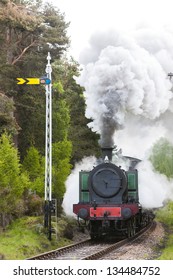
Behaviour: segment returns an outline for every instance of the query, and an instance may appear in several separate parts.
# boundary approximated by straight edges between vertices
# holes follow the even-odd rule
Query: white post
[[[46,71],[47,77],[50,81],[50,83],[46,84],[46,121],[45,142],[45,215],[44,224],[45,226],[48,230],[48,237],[50,241],[51,239],[51,232],[52,234],[51,221],[52,201],[52,85],[51,78],[52,68],[50,63],[51,57],[49,51],[48,53],[47,60],[48,62],[46,66]]]
[[[45,201],[51,201],[52,199],[52,84],[50,81],[50,84],[46,84],[46,118],[45,147]],[[49,52],[47,58],[48,64],[47,62],[46,68],[47,78],[51,79],[52,68],[50,63],[51,57]]]

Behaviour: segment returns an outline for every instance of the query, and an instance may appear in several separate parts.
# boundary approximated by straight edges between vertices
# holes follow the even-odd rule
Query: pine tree
[[[18,201],[21,197],[23,193],[24,189],[29,187],[30,183],[28,179],[27,175],[21,172],[21,166],[19,162],[19,157],[17,149],[15,148],[14,147],[10,140],[10,137],[5,134],[3,134],[0,139],[0,212],[3,226],[5,226],[5,216],[9,215],[13,215],[15,212],[17,207]]]
[[[16,140],[18,146],[21,153],[22,159],[25,155],[26,151],[31,145],[36,145],[43,153],[44,141],[45,117],[45,90],[43,86],[25,86],[27,85],[18,86],[16,80],[17,77],[41,77],[45,71],[47,52],[51,51],[52,60],[60,59],[63,51],[67,49],[69,43],[69,39],[66,33],[69,24],[65,22],[64,17],[58,9],[49,4],[42,5],[41,1],[14,1],[9,0],[0,2],[0,61],[1,65],[0,74],[0,89],[7,95],[13,98],[16,109],[14,115],[20,128],[19,134]]]
[[[44,195],[44,158],[40,155],[38,151],[35,147],[31,146],[28,150],[23,162],[22,167],[23,165],[23,170],[27,173],[31,182],[31,184],[30,189],[35,193],[41,196],[42,198]]]
[[[1,93],[0,94],[0,135],[6,131],[7,132],[13,135],[17,133],[18,127],[17,123],[16,122],[14,117],[13,116],[14,107],[14,103],[12,99],[7,97],[5,94]]]
[[[70,173],[72,165],[68,162],[70,162],[72,147],[71,142],[67,140],[63,140],[65,141],[58,142],[53,144],[52,155],[53,155],[52,159],[53,163],[53,170],[52,174],[53,180],[53,197],[57,199],[60,203],[62,201],[65,191],[66,191],[65,186],[65,182],[67,178],[67,177]]]
[[[62,91],[63,89],[63,94],[61,94],[65,100],[68,105],[69,109],[70,116],[69,139],[72,143],[73,147],[71,163],[73,164],[77,161],[79,161],[85,156],[95,155],[98,156],[100,152],[100,149],[98,143],[99,136],[91,131],[87,126],[90,121],[85,116],[85,102],[83,94],[84,88],[77,84],[75,77],[80,76],[80,70],[79,65],[72,57],[70,61],[64,57],[61,61],[57,61],[53,64],[55,76],[58,79],[55,81],[55,85],[57,81],[61,86]],[[59,91],[55,86],[54,91],[55,98],[60,95]]]

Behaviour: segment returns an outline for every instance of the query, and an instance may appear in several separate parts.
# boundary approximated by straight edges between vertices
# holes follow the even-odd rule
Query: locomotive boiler
[[[148,224],[151,216],[148,212],[143,210],[139,202],[138,187],[138,173],[136,166],[140,160],[132,157],[124,157],[125,160],[128,160],[129,164],[128,170],[123,169],[112,162],[112,152],[113,148],[102,148],[102,160],[91,170],[83,170],[79,172],[79,203],[73,205],[73,212],[77,215],[79,224],[81,220],[84,221],[89,230],[91,238],[96,239],[105,235],[118,236],[123,236],[132,237],[141,228]]]

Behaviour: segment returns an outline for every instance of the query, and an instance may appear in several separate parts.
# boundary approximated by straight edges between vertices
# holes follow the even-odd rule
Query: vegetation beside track
[[[159,249],[162,252],[160,257],[158,258],[161,260],[173,260],[173,202],[169,202],[165,207],[157,211],[156,215],[156,219],[164,224],[166,231],[165,229],[166,235],[165,240],[162,241],[162,244],[159,245]]]
[[[50,251],[73,243],[73,232],[77,234],[77,225],[75,220],[71,218],[66,217],[58,218],[58,238],[56,239],[55,235],[52,235],[52,240],[50,241],[48,240],[44,231],[43,222],[43,216],[36,217],[26,216],[12,222],[12,224],[6,228],[4,232],[0,227],[0,259],[9,260],[21,260],[26,259],[35,255],[40,254],[46,251]],[[173,223],[172,219],[173,213],[173,203],[169,202],[165,207],[157,211],[156,216],[156,220],[164,224],[166,230],[166,236],[164,240],[159,245],[157,249],[162,252],[159,258],[161,260],[173,260]]]
[[[66,236],[72,237],[73,228],[75,227],[75,222],[72,218],[70,221],[67,217],[62,218],[58,220],[58,239],[53,234],[51,242],[48,240],[45,234],[43,226],[43,217],[42,216],[38,217],[23,217],[12,222],[3,233],[3,231],[0,232],[0,259],[9,260],[26,259],[32,256],[64,246],[68,245],[72,243],[72,239],[67,238]],[[70,228],[71,235],[68,233]]]

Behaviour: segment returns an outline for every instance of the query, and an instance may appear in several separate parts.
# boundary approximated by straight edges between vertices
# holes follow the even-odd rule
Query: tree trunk
[[[6,30],[6,37],[7,53],[6,60],[7,64],[12,64],[13,59],[13,55],[11,47],[12,35],[12,29],[11,27],[7,27]]]

